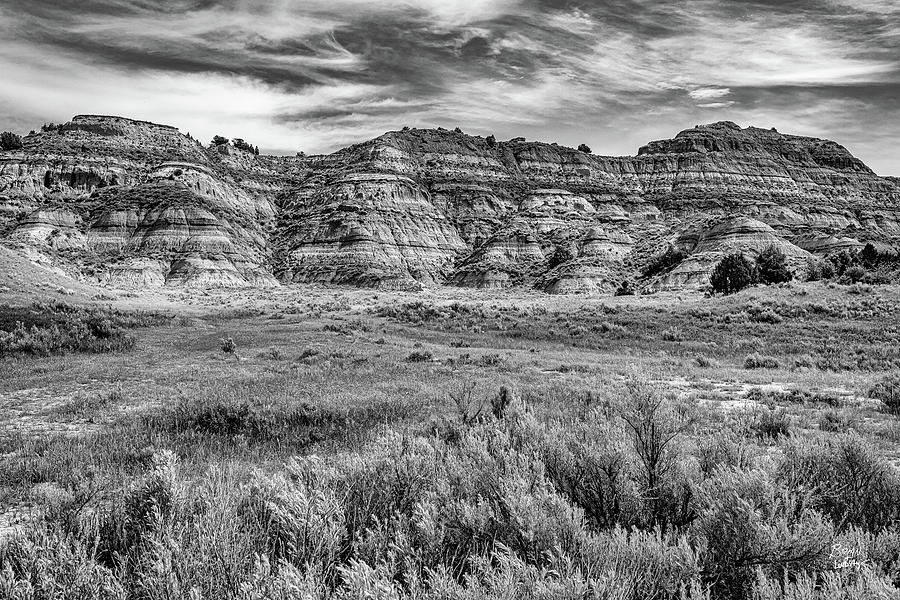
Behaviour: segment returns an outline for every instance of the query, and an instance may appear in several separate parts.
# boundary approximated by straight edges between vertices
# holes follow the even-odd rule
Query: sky
[[[668,138],[694,125],[722,120],[837,140],[881,175],[900,175],[900,0],[78,0],[1,0],[0,5],[0,129],[25,133],[45,122],[63,122],[78,114],[112,114],[173,125],[205,141],[217,134],[245,139],[269,153],[326,153],[404,126],[460,128],[469,133],[507,139],[518,136],[573,146],[586,142],[598,154],[631,155],[650,140]]]

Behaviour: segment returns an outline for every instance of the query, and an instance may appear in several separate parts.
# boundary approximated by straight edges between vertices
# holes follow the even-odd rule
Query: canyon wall
[[[455,131],[409,129],[389,133],[325,156],[260,157],[228,144],[205,146],[167,126],[116,117],[78,116],[65,125],[25,137],[22,151],[0,153],[0,244],[25,250],[81,278],[120,285],[274,285],[280,282],[320,282],[403,288],[435,284],[487,287],[528,286],[554,293],[611,293],[626,279],[649,289],[702,286],[723,254],[740,250],[751,257],[771,244],[783,250],[800,276],[814,257],[871,243],[886,253],[900,248],[900,179],[879,177],[838,143],[721,122],[683,131],[671,139],[650,142],[631,157],[598,157],[566,147],[517,139],[500,142]],[[638,278],[643,266],[671,246],[687,256],[667,272],[645,281]]]

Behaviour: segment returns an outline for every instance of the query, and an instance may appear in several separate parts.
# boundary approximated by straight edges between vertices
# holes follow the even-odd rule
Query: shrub
[[[866,243],[865,245],[859,254],[859,259],[863,266],[870,268],[876,265],[879,259],[879,254],[878,252],[872,243]]]
[[[701,580],[701,553],[690,545],[685,537],[665,534],[658,531],[626,531],[620,527],[610,531],[590,536],[577,552],[570,569],[574,566],[591,584],[587,593],[551,596],[555,598],[596,598],[630,600],[677,598],[684,600],[698,600],[709,597]],[[534,596],[539,599],[549,596]]]
[[[795,441],[786,446],[782,462],[778,469],[778,476],[788,489],[802,489],[811,494],[813,506],[829,516],[839,530],[855,525],[874,533],[894,523],[900,514],[900,479],[895,469],[880,456],[874,447],[851,431],[842,435]]]
[[[407,362],[424,362],[433,360],[433,355],[430,351],[424,350],[417,350],[409,354],[406,359]]]
[[[645,278],[653,277],[668,272],[685,259],[688,255],[684,252],[670,245],[663,253],[656,256],[651,260],[649,264],[642,269],[641,276]]]
[[[797,499],[785,495],[767,474],[759,470],[746,471],[723,469],[704,483],[700,491],[701,513],[697,528],[708,544],[704,569],[705,578],[713,585],[714,597],[736,599],[749,598],[759,570],[770,575],[822,569],[827,563],[831,545],[832,531],[819,514],[805,506]]]
[[[37,304],[25,309],[13,309],[0,306],[0,356],[22,354],[46,356],[68,352],[102,353],[127,351],[134,348],[137,339],[126,332],[127,328],[149,325],[157,320],[156,316],[133,315],[107,309],[78,307],[65,304]]]
[[[615,292],[615,296],[626,296],[635,295],[635,290],[631,282],[627,280],[623,280]]]
[[[765,284],[774,284],[786,282],[791,280],[793,276],[786,263],[786,258],[783,252],[774,245],[770,245],[760,253],[756,260],[756,272],[758,281]]]
[[[790,420],[784,409],[762,408],[757,411],[755,420],[751,426],[760,439],[769,439],[776,440],[780,437],[786,437],[790,435]]]
[[[217,146],[223,145],[228,143],[228,139],[223,136],[219,135],[215,135],[212,140],[212,145]]]
[[[647,504],[650,525],[663,528],[684,525],[692,519],[690,503],[692,491],[680,476],[680,439],[688,423],[686,416],[678,411],[672,401],[665,398],[656,390],[644,383],[635,380],[628,382],[625,401],[619,408],[619,415],[631,440],[638,464],[638,482]]]
[[[843,279],[852,283],[857,283],[863,280],[867,275],[867,271],[862,266],[854,265],[849,267],[844,271],[842,279]]]
[[[258,150],[251,144],[250,144],[241,138],[235,138],[231,141],[234,147],[245,151],[254,154],[258,154]]]
[[[494,135],[490,135],[486,137],[486,142],[489,148],[494,148],[496,145],[496,139]]]
[[[698,441],[697,456],[700,470],[707,477],[711,476],[719,470],[724,468],[742,470],[749,470],[752,466],[755,455],[755,445],[750,445],[742,436],[730,429],[724,429],[713,432],[710,436],[705,436]]]
[[[853,266],[858,264],[858,253],[854,251],[843,250],[837,253],[829,255],[827,259],[832,265],[835,275],[839,276],[843,276],[848,269]]]
[[[596,412],[592,412],[586,421],[572,427],[550,432],[540,443],[548,475],[559,493],[583,510],[590,525],[596,530],[611,529],[616,526],[629,527],[641,522],[640,508],[641,502],[630,465],[630,458],[627,452],[627,438],[612,423]]]
[[[754,353],[746,356],[744,363],[744,368],[749,369],[776,369],[780,367],[780,362],[775,358]]]
[[[713,291],[717,293],[730,294],[740,291],[750,285],[754,280],[754,271],[753,266],[741,253],[734,253],[723,258],[713,270],[710,279]]]
[[[221,348],[222,352],[228,355],[235,355],[237,346],[235,342],[232,337],[229,337],[220,339]]]
[[[684,334],[682,330],[678,326],[674,326],[674,325],[667,328],[662,332],[661,336],[664,341],[680,342],[684,340]]]
[[[880,400],[884,406],[886,411],[892,414],[900,414],[900,373],[894,373],[883,378],[870,388],[868,392],[869,397]]]
[[[708,368],[714,366],[714,362],[706,356],[701,355],[697,355],[694,360],[694,364],[698,367],[703,368]]]
[[[589,154],[592,152],[591,148],[587,145],[583,143],[578,146],[578,151]]]
[[[100,600],[124,600],[130,596],[113,570],[102,564],[93,555],[91,541],[79,539],[51,529],[36,529],[21,537],[15,537],[0,542],[0,596],[9,600],[49,600],[57,598],[92,598]]]
[[[819,420],[819,429],[826,432],[839,433],[846,432],[851,426],[852,422],[844,412],[832,408],[821,413]]]
[[[0,150],[6,151],[17,150],[23,147],[22,141],[20,136],[11,132],[6,131],[1,133],[0,134]]]
[[[288,471],[294,475],[293,481],[279,475],[271,476],[256,472],[249,487],[247,497],[242,507],[242,512],[264,535],[267,557],[274,563],[286,562],[295,566],[311,570],[321,578],[333,572],[347,532],[343,507],[333,491],[321,488],[322,479],[308,476],[317,468],[322,468],[315,459],[300,459],[288,464]]]

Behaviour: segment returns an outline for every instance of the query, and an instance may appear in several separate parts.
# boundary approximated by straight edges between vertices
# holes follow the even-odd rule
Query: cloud
[[[699,107],[704,108],[725,108],[733,106],[736,103],[733,101],[727,101],[723,102],[719,102],[705,103],[698,104]]]
[[[753,124],[789,131],[793,122],[849,145],[872,148],[866,129],[900,135],[896,99],[900,84],[900,11],[892,0],[791,0],[683,0],[675,4],[646,0],[302,0],[172,0],[161,4],[137,0],[82,0],[76,7],[62,0],[30,0],[0,4],[0,127],[63,120],[78,112],[109,112],[171,123],[204,138],[216,133],[250,139],[267,150],[327,151],[403,125],[459,125],[469,131],[588,144],[607,153],[632,153],[650,137],[667,137],[704,119],[762,119]],[[900,163],[900,152],[887,142],[883,151],[870,153],[882,170]],[[816,124],[808,115],[821,108],[817,118],[830,120]],[[854,111],[847,117],[834,110],[835,105]]]
[[[726,96],[731,92],[730,88],[698,88],[688,92],[688,95],[695,100],[709,100],[719,98]]]

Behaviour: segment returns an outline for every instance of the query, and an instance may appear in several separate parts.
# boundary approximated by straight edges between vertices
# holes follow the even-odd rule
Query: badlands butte
[[[819,256],[872,243],[880,252],[896,252],[900,244],[900,179],[879,176],[836,142],[723,122],[686,129],[671,139],[651,142],[629,157],[598,156],[554,144],[514,139],[501,142],[456,131],[405,128],[327,155],[284,157],[256,155],[229,144],[204,145],[172,127],[118,117],[82,115],[63,125],[23,137],[23,149],[0,153],[0,243],[9,253],[88,282],[123,286],[273,286],[282,283],[318,282],[404,289],[441,284],[478,287],[529,287],[552,293],[612,293],[625,279],[644,290],[702,287],[722,255],[739,250],[750,256],[773,244],[781,248],[799,277]],[[642,279],[644,266],[671,247],[685,255],[666,272]]]

